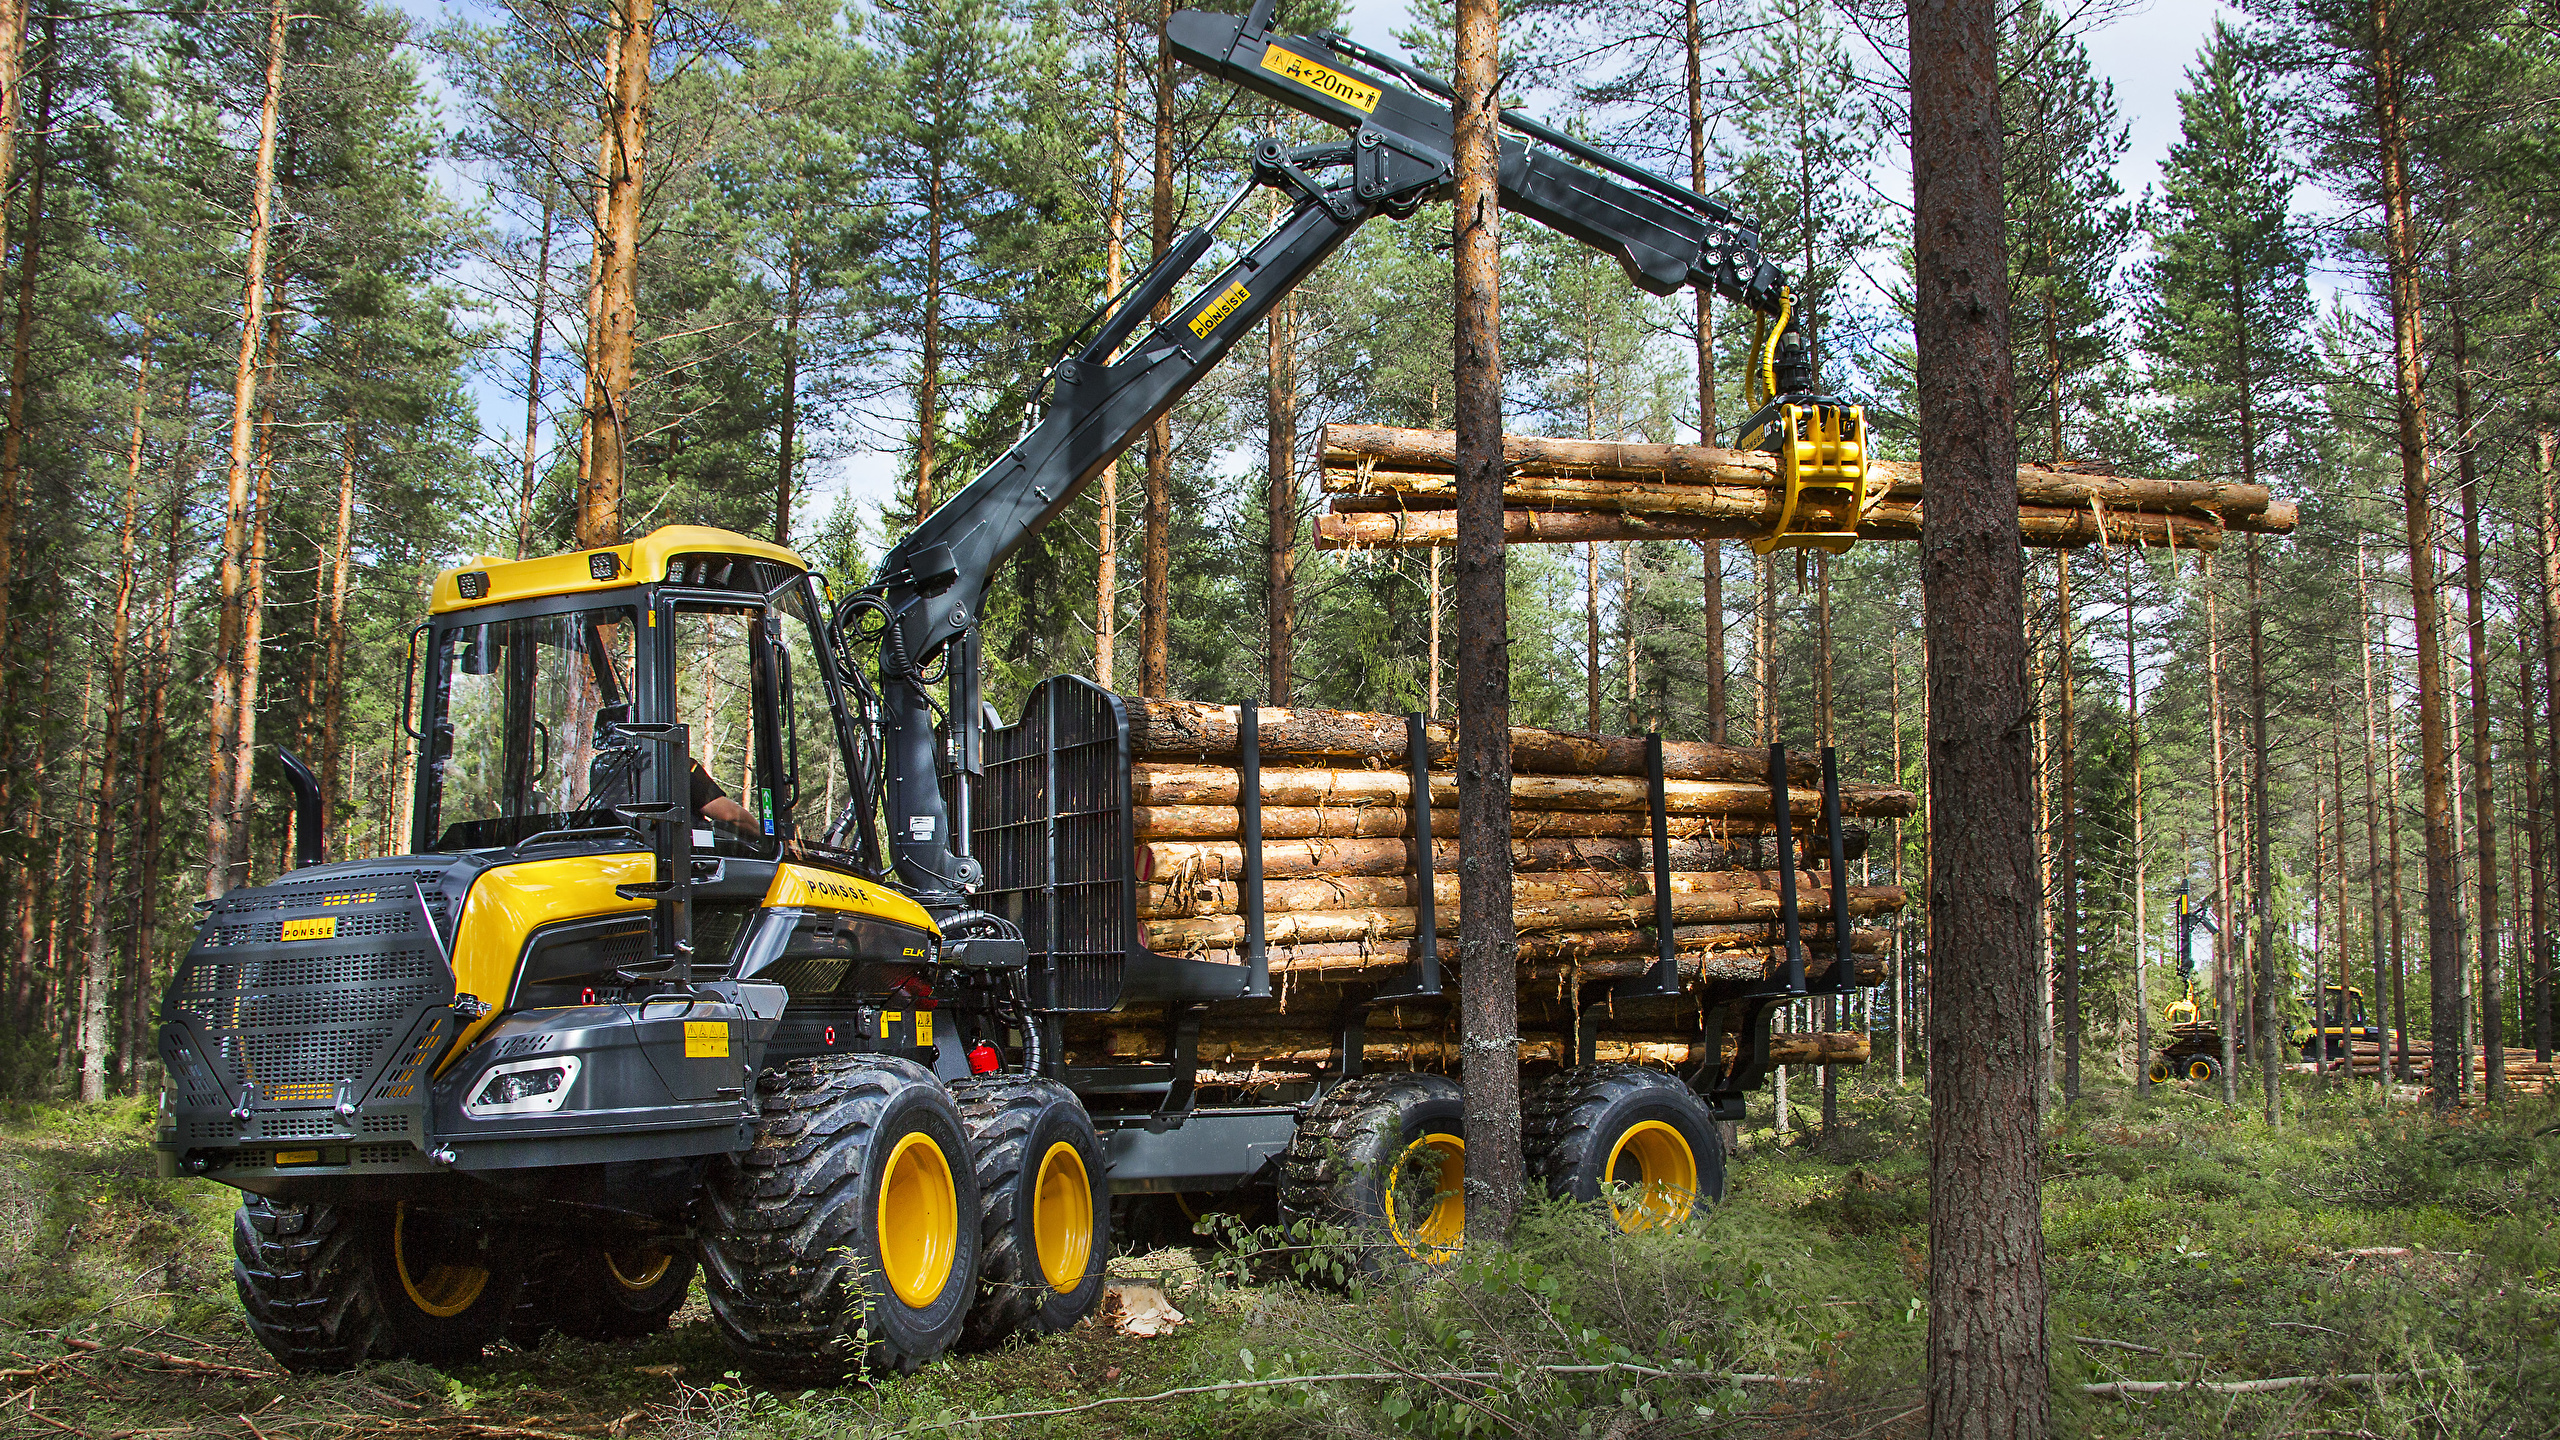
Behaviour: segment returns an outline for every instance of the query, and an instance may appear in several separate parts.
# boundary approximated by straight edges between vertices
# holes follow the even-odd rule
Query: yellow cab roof
[[[613,589],[664,578],[670,559],[681,554],[720,554],[774,561],[805,572],[809,564],[791,549],[713,527],[671,525],[618,546],[516,561],[478,557],[437,574],[428,607],[431,614],[532,598]],[[466,600],[459,591],[458,576],[474,572],[486,573],[487,584],[479,598]],[[613,555],[618,561],[610,578],[596,578],[591,559],[596,555]]]

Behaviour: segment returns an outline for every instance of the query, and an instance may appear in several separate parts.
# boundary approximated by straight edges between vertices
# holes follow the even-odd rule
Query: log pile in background
[[[1416,956],[1421,900],[1404,717],[1306,709],[1259,710],[1266,945],[1274,998],[1215,1006],[1201,1048],[1202,1063],[1224,1082],[1324,1063],[1343,1002],[1398,974]],[[1523,728],[1513,730],[1515,917],[1521,939],[1523,1057],[1567,1060],[1583,982],[1643,975],[1658,961],[1645,741]],[[1704,1008],[1782,968],[1779,873],[1765,751],[1672,741],[1664,747],[1674,945],[1687,994],[1612,1006],[1601,1056],[1684,1064],[1705,1059]],[[1237,709],[1127,696],[1141,937],[1151,949],[1230,965],[1247,963]],[[1453,726],[1427,726],[1435,917],[1441,963],[1455,986],[1458,899]],[[1454,1012],[1425,1005],[1372,1018],[1367,1048],[1383,1063],[1441,1062],[1455,1054]],[[1126,1011],[1070,1023],[1071,1051],[1160,1060],[1170,1051],[1161,1016]],[[1800,867],[1797,880],[1809,975],[1820,979],[1833,967],[1828,871]],[[1818,759],[1791,756],[1787,806],[1813,857],[1823,855]],[[1843,784],[1844,826],[1911,815],[1913,796],[1893,786]],[[1796,1063],[1856,1063],[1865,1057],[1859,1037],[1792,1037]],[[1850,920],[1886,920],[1905,903],[1900,887],[1850,885]],[[1882,980],[1885,930],[1852,928],[1862,984]]]
[[[1515,436],[1506,438],[1505,529],[1509,542],[1747,539],[1767,534],[1777,524],[1782,497],[1774,455],[1697,445],[1644,444]],[[2255,485],[2149,478],[2023,466],[2017,470],[2022,539],[2029,546],[2068,548],[2094,543],[2128,543],[2212,551],[2228,533],[2287,534],[2298,521],[2298,507]],[[1319,548],[1426,547],[1454,544],[1454,436],[1449,432],[1337,423],[1324,430],[1325,487],[1334,511],[1316,522]],[[1890,484],[1858,530],[1867,538],[1916,540],[1924,495],[1918,465],[1871,460],[1874,480]]]
[[[2504,1053],[2506,1086],[2512,1092],[2527,1094],[2546,1094],[2560,1075],[2560,1062],[2539,1060],[2532,1048],[2507,1047]],[[2356,1076],[2371,1077],[2382,1065],[2373,1041],[2357,1039],[2345,1065]],[[2427,1083],[2432,1073],[2432,1044],[2413,1039],[2408,1050],[2413,1083]],[[2475,1093],[2485,1081],[2485,1056],[2475,1051],[2470,1056],[2472,1089]],[[2388,1062],[2396,1072],[2399,1059],[2396,1039],[2389,1047]],[[2342,1063],[2333,1056],[2326,1065],[2332,1073],[2339,1072]]]

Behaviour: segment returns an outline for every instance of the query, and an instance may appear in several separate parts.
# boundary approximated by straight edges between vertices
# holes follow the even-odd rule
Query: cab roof
[[[811,568],[801,556],[784,547],[714,527],[671,525],[618,546],[515,561],[479,556],[436,574],[428,609],[436,614],[525,599],[619,588],[666,578],[670,562],[678,556],[704,554],[735,556],[776,562],[804,572]],[[464,577],[477,576],[474,595],[464,595]]]

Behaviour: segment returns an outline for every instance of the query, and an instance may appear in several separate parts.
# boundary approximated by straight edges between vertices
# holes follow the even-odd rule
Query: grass
[[[247,1336],[228,1279],[229,1190],[150,1177],[145,1105],[17,1109],[0,1129],[0,1434],[322,1440],[381,1435],[473,1437],[1163,1436],[1168,1437],[1558,1435],[1891,1437],[1917,1434],[1925,1363],[1928,1192],[1924,1110],[1914,1089],[1848,1085],[1838,1132],[1778,1148],[1764,1123],[1734,1165],[1731,1197],[1712,1216],[1662,1232],[1618,1237],[1569,1207],[1535,1209],[1510,1249],[1349,1292],[1305,1281],[1303,1241],[1225,1219],[1224,1243],[1120,1257],[1114,1271],[1162,1285],[1191,1320],[1168,1337],[1141,1340],[1094,1321],[1050,1341],[958,1358],[882,1385],[777,1394],[740,1381],[696,1298],[668,1334],[618,1347],[559,1341],[443,1372],[403,1362],[340,1377],[281,1377]],[[2145,1100],[2106,1094],[2054,1116],[2047,1139],[2045,1207],[2056,1434],[2093,1437],[2546,1436],[2560,1405],[2560,1109],[2539,1101],[2441,1119],[2370,1093],[2293,1092],[2279,1131],[2179,1087]],[[2089,1395],[2088,1384],[2414,1374],[2253,1394]],[[1013,1421],[971,1419],[1311,1373],[1406,1377],[1226,1390]],[[1790,1384],[1728,1381],[1734,1372],[1797,1378]]]

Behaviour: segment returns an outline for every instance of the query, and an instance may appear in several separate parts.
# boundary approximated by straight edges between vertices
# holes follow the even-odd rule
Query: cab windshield
[[[442,631],[431,662],[427,782],[422,788],[422,834],[434,836],[433,850],[454,851],[511,845],[539,832],[616,824],[610,807],[639,800],[643,750],[600,744],[602,729],[630,717],[634,611],[624,606],[568,611],[457,627]]]

